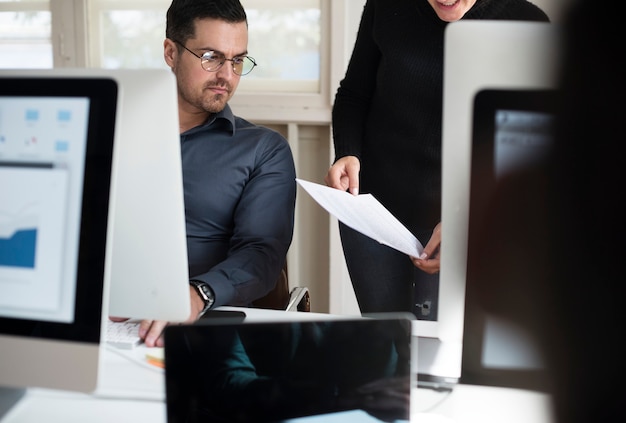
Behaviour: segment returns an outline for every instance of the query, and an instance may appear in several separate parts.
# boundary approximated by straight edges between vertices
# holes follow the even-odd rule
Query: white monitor
[[[186,321],[190,314],[188,265],[180,138],[175,77],[170,70],[154,69],[90,71],[110,75],[120,86],[121,100],[116,129],[116,147],[114,168],[113,195],[115,200],[109,311],[111,316],[178,321]]]
[[[460,380],[464,320],[470,181],[472,118],[474,98],[477,92],[486,88],[549,88],[555,86],[559,52],[559,30],[554,24],[529,22],[470,20],[448,24],[445,37],[442,148],[442,246],[438,322],[417,322],[418,346],[418,376],[423,386],[430,383],[437,385],[454,384]]]
[[[0,417],[19,396],[20,388],[41,387],[87,392],[96,389],[100,354],[100,337],[104,312],[103,301],[110,264],[109,226],[110,194],[114,149],[114,134],[118,93],[117,82],[107,77],[90,78],[81,76],[54,79],[47,72],[33,77],[14,71],[0,71],[0,374]]]

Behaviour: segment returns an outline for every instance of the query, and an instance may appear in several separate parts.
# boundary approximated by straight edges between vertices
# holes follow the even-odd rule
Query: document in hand
[[[354,195],[344,191],[296,178],[297,183],[317,202],[332,215],[344,224],[381,243],[413,257],[417,257],[423,252],[423,247],[419,240],[376,199],[370,194]]]

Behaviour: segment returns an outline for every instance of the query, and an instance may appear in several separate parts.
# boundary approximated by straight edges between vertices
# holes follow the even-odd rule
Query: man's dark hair
[[[184,44],[189,38],[193,38],[195,34],[195,20],[209,18],[222,20],[231,23],[247,22],[247,17],[244,9],[239,0],[173,0],[167,12],[166,19],[166,37]]]

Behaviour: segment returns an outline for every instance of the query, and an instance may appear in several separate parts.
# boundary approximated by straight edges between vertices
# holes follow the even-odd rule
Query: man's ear
[[[166,38],[164,41],[164,59],[166,63],[170,68],[174,68],[177,58],[178,50],[176,44],[170,39]]]

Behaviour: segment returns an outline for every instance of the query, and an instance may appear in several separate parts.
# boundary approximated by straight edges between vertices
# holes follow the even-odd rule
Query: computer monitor
[[[485,217],[496,192],[498,182],[508,175],[524,169],[532,169],[546,158],[553,144],[559,91],[550,89],[484,89],[476,94],[473,107],[472,144],[468,241],[468,264],[466,278],[466,294],[461,383],[541,390],[548,390],[548,373],[536,336],[517,319],[487,311],[485,290],[489,290],[489,297],[494,296],[508,311],[513,307],[504,296],[494,293],[491,283],[496,283],[516,298],[514,303],[520,303],[528,288],[532,302],[537,308],[527,309],[523,313],[529,316],[542,311],[539,301],[540,292],[533,288],[533,281],[524,279],[516,269],[500,271],[493,282],[483,280],[490,277],[479,264],[485,263],[484,255],[494,256],[480,247],[482,242],[487,242],[489,247],[494,244],[497,252],[501,244],[510,245],[517,241],[495,240],[485,241],[489,235],[485,232],[497,224]],[[508,184],[506,197],[517,207],[519,202],[524,207],[518,211],[523,215],[532,214],[533,206],[542,202],[541,196],[533,191],[519,192],[514,185]],[[495,262],[491,265],[486,261],[489,270],[500,269]],[[533,230],[520,222],[526,232]]]
[[[411,391],[415,386],[415,350],[411,327],[414,317],[407,314],[388,313],[372,318],[316,318],[241,322],[238,318],[219,317],[204,319],[193,325],[170,325],[165,330],[165,342],[167,418],[169,423],[207,421],[214,422],[298,422],[302,421],[357,422],[408,422],[411,414]]]
[[[80,76],[52,79],[48,75],[26,76],[19,72],[0,70],[0,265],[0,416],[8,409],[26,387],[40,387],[89,392],[97,386],[105,283],[110,267],[110,246],[106,243],[110,235],[110,184],[112,175],[118,84],[108,77],[89,78]]]
[[[111,225],[111,271],[108,279],[105,303],[108,316],[175,321],[186,321],[190,314],[190,305],[188,281],[188,265],[178,110],[177,86],[173,72],[163,69],[88,69],[69,68],[48,70],[18,70],[17,74],[32,77],[43,74],[50,78],[85,77],[113,79],[117,84],[119,91],[115,130],[115,145],[111,191],[113,214]]]
[[[416,332],[419,337],[418,346],[418,378],[422,386],[434,385],[439,386],[453,385],[459,381],[461,374],[463,341],[469,207],[472,119],[475,93],[486,88],[550,88],[555,86],[559,54],[559,30],[554,24],[533,22],[474,20],[462,20],[448,25],[445,33],[442,147],[442,246],[438,318],[437,322],[418,321]]]
[[[110,75],[119,85],[122,92],[116,132],[116,146],[113,188],[115,221],[113,226],[111,276],[109,304],[109,316],[172,321],[186,321],[190,315],[189,285],[186,231],[176,79],[170,70],[159,69],[121,70],[91,70],[90,73]]]

